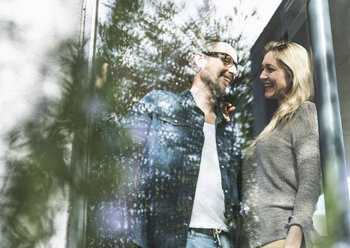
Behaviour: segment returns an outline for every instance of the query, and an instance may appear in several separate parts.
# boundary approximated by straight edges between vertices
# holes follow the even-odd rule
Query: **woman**
[[[312,216],[320,191],[321,171],[320,167],[318,127],[315,104],[309,101],[312,97],[313,83],[309,56],[306,50],[295,42],[269,42],[265,48],[266,53],[262,65],[262,72],[260,77],[265,89],[265,98],[276,100],[278,104],[278,108],[274,114],[270,122],[255,140],[256,182],[255,198],[259,228],[258,242],[263,248],[278,247],[310,247],[313,230]]]

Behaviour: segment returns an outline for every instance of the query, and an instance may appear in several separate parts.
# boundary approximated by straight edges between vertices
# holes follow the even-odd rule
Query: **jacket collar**
[[[196,114],[200,114],[204,116],[204,114],[195,102],[194,98],[190,90],[191,89],[187,89],[180,94],[183,100],[182,101],[182,106],[190,111],[194,111]],[[221,123],[226,123],[226,121],[222,113],[219,105],[221,104],[217,103],[214,108],[214,112],[216,115],[217,116],[216,121],[216,125],[220,124]]]

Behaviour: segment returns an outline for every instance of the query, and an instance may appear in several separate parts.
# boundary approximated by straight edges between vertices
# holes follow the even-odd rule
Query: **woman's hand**
[[[221,108],[221,111],[226,121],[229,122],[234,110],[235,110],[235,108],[231,103],[225,102]]]
[[[288,233],[285,244],[284,243],[284,248],[300,248],[302,244],[303,238],[303,234],[302,229],[300,226],[296,225],[292,225],[289,230]]]

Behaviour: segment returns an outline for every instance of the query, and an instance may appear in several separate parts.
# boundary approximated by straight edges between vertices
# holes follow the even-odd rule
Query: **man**
[[[237,185],[238,161],[234,147],[234,135],[233,122],[222,114],[222,109],[226,109],[225,114],[235,108],[230,105],[228,109],[222,107],[220,99],[228,94],[231,85],[237,73],[237,55],[235,50],[230,44],[223,42],[212,42],[206,51],[195,53],[194,63],[199,69],[193,80],[191,89],[178,94],[165,91],[153,91],[149,93],[122,119],[121,124],[128,132],[132,140],[129,152],[130,159],[128,163],[132,168],[130,173],[139,173],[139,179],[131,182],[137,196],[136,207],[131,211],[133,216],[130,233],[133,243],[141,247],[202,247],[237,247],[238,225],[238,198]]]

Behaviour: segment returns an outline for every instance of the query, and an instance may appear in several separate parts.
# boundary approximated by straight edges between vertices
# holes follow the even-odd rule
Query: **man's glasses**
[[[208,56],[219,58],[223,63],[224,65],[225,66],[229,68],[233,66],[233,65],[237,66],[237,63],[233,60],[232,56],[226,53],[220,52],[201,52],[204,54]]]

